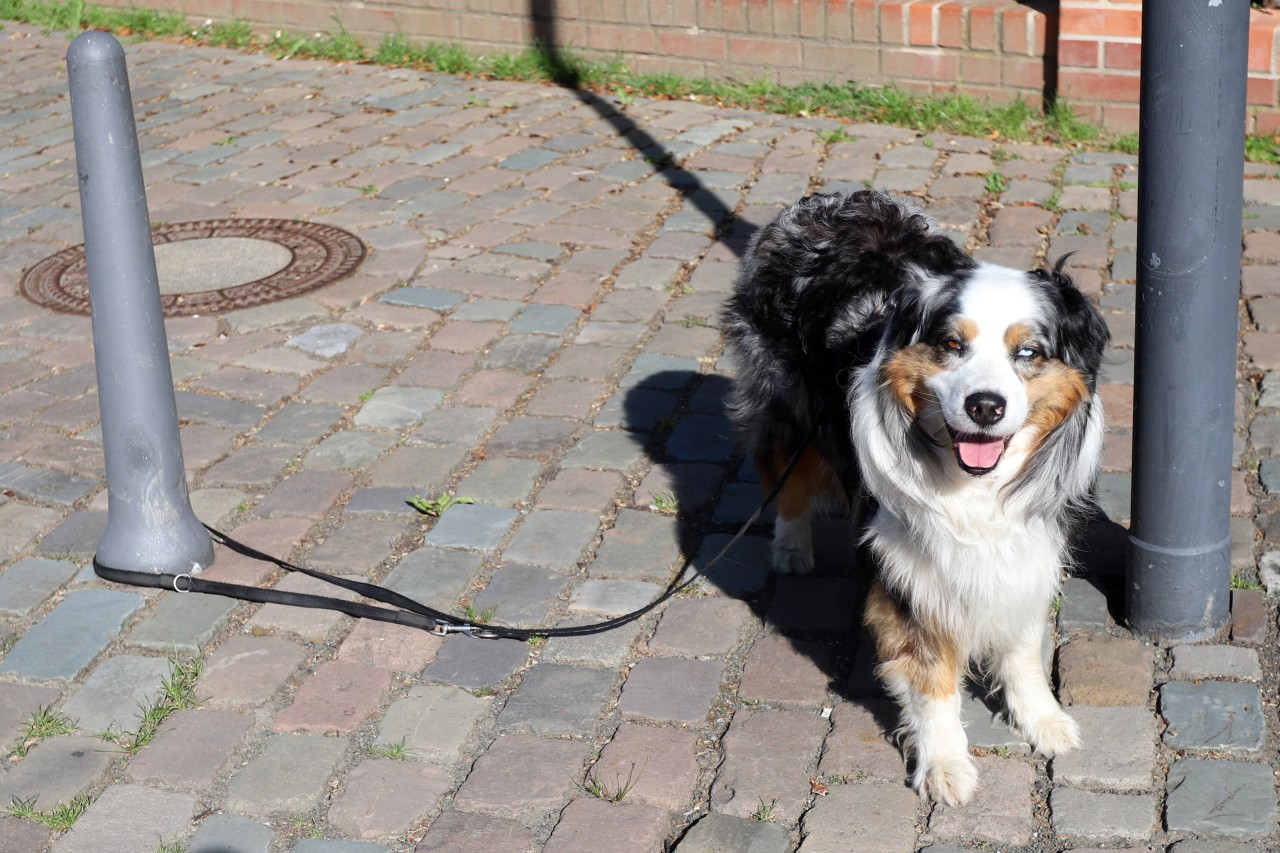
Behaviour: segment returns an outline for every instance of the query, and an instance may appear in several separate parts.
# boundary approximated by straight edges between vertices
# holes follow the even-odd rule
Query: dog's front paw
[[[803,548],[786,546],[781,544],[775,544],[773,551],[773,570],[779,574],[789,574],[806,575],[812,573],[814,566],[814,559],[811,551]]]
[[[772,556],[773,568],[776,573],[806,575],[813,571],[814,565],[812,538],[809,515],[807,513],[796,518],[787,519],[780,516],[775,520]]]
[[[927,797],[943,805],[951,807],[964,805],[971,800],[976,790],[978,777],[976,766],[971,758],[965,755],[957,757],[922,763],[915,769],[912,780],[912,786],[922,796]]]
[[[1022,727],[1024,736],[1035,750],[1045,756],[1049,757],[1081,747],[1080,731],[1077,722],[1060,709],[1044,715],[1033,723]]]

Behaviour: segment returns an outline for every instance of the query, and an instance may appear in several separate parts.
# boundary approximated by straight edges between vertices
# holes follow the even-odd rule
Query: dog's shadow
[[[699,583],[715,593],[741,600],[764,622],[768,635],[786,637],[794,651],[820,672],[837,703],[850,703],[869,710],[884,736],[891,741],[898,724],[897,711],[875,676],[876,656],[873,637],[862,624],[863,608],[872,577],[871,560],[859,544],[860,532],[848,514],[814,518],[815,569],[811,575],[778,575],[771,572],[773,508],[768,506],[738,537],[743,526],[760,507],[764,497],[754,465],[741,454],[724,406],[732,380],[725,375],[669,370],[656,372],[632,385],[624,397],[620,425],[643,443],[652,469],[662,471],[660,494],[644,492],[648,477],[637,490],[635,504],[673,510],[679,520],[678,535],[684,571],[673,582],[703,570]],[[1106,596],[1113,618],[1120,622],[1123,600],[1125,530],[1098,511],[1076,544],[1072,576],[1086,580]],[[1000,752],[1027,748],[1005,722],[1001,696],[980,678],[968,681],[962,703],[972,745]],[[1050,631],[1044,651],[1046,668],[1052,671],[1054,648]],[[767,695],[741,697],[744,701],[774,704]]]
[[[768,635],[786,637],[794,651],[815,668],[838,700],[853,702],[871,711],[882,730],[890,733],[896,726],[896,714],[874,678],[874,644],[861,624],[862,608],[870,583],[870,573],[863,571],[854,524],[847,515],[814,518],[815,571],[809,575],[777,575],[770,572],[774,507],[765,507],[753,524],[742,527],[760,508],[765,496],[752,461],[743,457],[724,408],[731,381],[726,375],[672,370],[657,372],[632,385],[623,400],[622,426],[644,441],[651,470],[660,470],[661,489],[652,489],[646,477],[635,494],[635,505],[676,509],[683,570],[673,581],[704,571],[698,583],[713,592],[743,601],[765,624]],[[769,696],[743,696],[747,701],[771,704]]]

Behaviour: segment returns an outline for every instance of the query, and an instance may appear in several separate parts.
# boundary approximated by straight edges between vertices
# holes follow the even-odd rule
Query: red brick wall
[[[820,81],[892,84],[924,93],[958,89],[1005,102],[1019,96],[1039,105],[1045,85],[1045,54],[1053,55],[1052,23],[1040,7],[1053,7],[1050,0],[684,0],[539,0],[538,6],[555,9],[555,42],[589,56],[609,59],[619,54],[633,70],[783,82]],[[277,29],[305,33],[333,29],[335,15],[349,31],[372,43],[396,31],[419,41],[459,41],[472,50],[515,50],[534,42],[536,31],[529,14],[535,0],[220,0],[140,0],[143,6],[181,12],[197,25],[206,20],[247,20],[264,33]],[[139,0],[95,0],[109,6],[139,5]]]
[[[783,82],[820,81],[890,84],[928,93],[958,90],[1003,102],[1019,97],[1039,105],[1045,91],[1055,91],[1085,117],[1115,129],[1132,130],[1137,124],[1142,0],[337,0],[141,0],[141,5],[184,12],[196,25],[207,18],[247,20],[265,32],[279,28],[300,34],[334,28],[334,18],[372,45],[391,32],[422,41],[459,41],[472,50],[516,50],[536,40],[531,7],[553,9],[555,43],[596,58],[620,56],[633,70]],[[1280,132],[1278,31],[1280,12],[1253,10],[1250,36],[1249,129],[1265,133]],[[107,5],[133,6],[140,0],[96,0]]]
[[[1142,0],[1060,0],[1058,54],[1058,91],[1082,116],[1116,130],[1137,129],[1138,117]],[[1276,32],[1280,25],[1280,12],[1255,9],[1251,11],[1247,100],[1250,132],[1273,133],[1280,129],[1280,113],[1277,109],[1277,80],[1280,76],[1280,65],[1277,61]]]

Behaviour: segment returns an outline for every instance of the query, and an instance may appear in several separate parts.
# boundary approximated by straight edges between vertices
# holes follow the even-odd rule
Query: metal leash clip
[[[469,624],[458,624],[437,618],[435,626],[430,631],[433,635],[445,637],[451,634],[464,634],[475,639],[499,639],[498,635],[492,631]]]

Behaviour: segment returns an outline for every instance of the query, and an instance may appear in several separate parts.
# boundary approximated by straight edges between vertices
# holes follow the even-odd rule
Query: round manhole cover
[[[356,270],[366,251],[357,237],[341,229],[323,224],[271,219],[226,219],[157,225],[152,231],[163,312],[167,316],[213,314],[256,306],[292,297],[340,280]],[[89,296],[84,245],[79,245],[44,259],[27,270],[20,281],[20,292],[34,303],[64,313],[89,314]]]

